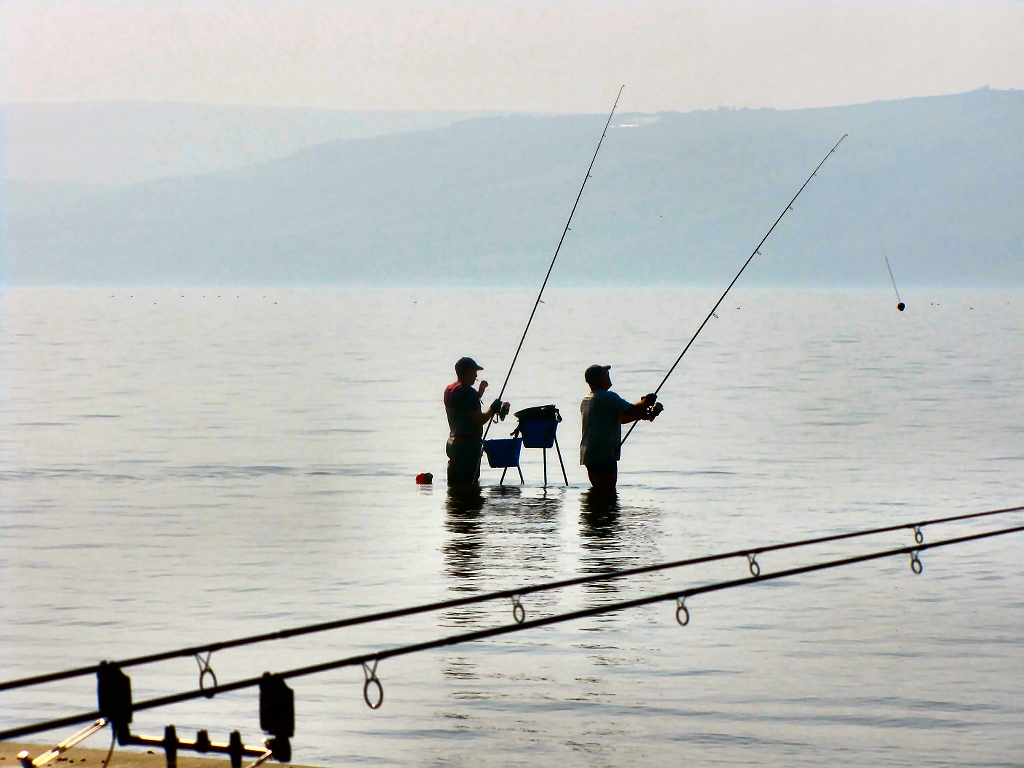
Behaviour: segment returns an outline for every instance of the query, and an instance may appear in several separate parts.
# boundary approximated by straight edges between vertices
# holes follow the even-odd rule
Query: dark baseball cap
[[[611,366],[609,365],[599,365],[595,364],[588,367],[585,372],[585,379],[588,384],[592,384],[597,380],[601,373],[601,372],[610,370]]]
[[[483,367],[479,365],[470,357],[462,357],[455,363],[455,370],[458,375],[465,371],[474,370],[483,370]]]

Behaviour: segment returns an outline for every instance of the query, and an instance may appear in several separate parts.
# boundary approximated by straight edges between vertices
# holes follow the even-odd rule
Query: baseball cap
[[[608,371],[612,367],[609,365],[599,365],[595,364],[588,367],[585,372],[585,379],[588,384],[594,383],[600,375],[602,371]]]
[[[479,365],[470,357],[462,357],[455,363],[455,370],[458,375],[465,371],[474,370],[483,370],[483,367]]]

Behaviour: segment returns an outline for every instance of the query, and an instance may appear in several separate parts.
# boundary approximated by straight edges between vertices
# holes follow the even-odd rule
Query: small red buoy
[[[901,312],[905,311],[904,310],[906,305],[902,301],[897,304],[897,309]]]
[[[431,485],[432,483],[433,477],[432,473],[424,472],[417,475],[415,480],[417,485]]]

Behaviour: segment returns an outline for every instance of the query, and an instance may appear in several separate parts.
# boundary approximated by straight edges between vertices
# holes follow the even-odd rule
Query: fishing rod
[[[888,254],[883,254],[895,293],[898,301],[897,308],[900,312],[904,311],[906,305],[902,301],[900,297],[887,255]]]
[[[912,529],[916,543],[924,542],[923,527],[1024,512],[1024,506],[1004,508],[939,517],[799,540],[640,566],[530,585],[324,622],[201,645],[185,647],[111,662],[121,668],[149,664],[177,658],[197,657],[205,653],[208,669],[210,654],[217,651],[339,629],[503,599],[513,599],[513,618],[518,622],[525,620],[525,611],[519,599],[527,595],[575,586],[598,583],[634,576],[737,558],[747,558],[750,572],[760,571],[755,558],[763,554]],[[100,664],[0,682],[0,691],[32,686],[94,674],[100,671]],[[200,678],[201,685],[208,673],[203,671]]]
[[[507,373],[498,395],[498,401],[502,400],[509,381],[542,298],[545,289],[565,238],[570,228],[572,220],[592,171],[597,156],[605,138],[622,92],[625,88],[624,83],[620,88],[589,165],[585,176],[561,235],[528,319]],[[476,474],[479,475],[484,449],[482,444],[476,466]],[[489,419],[482,438],[486,440],[492,425],[497,419]],[[504,418],[504,412],[501,412],[501,418]]]
[[[588,180],[591,178],[591,172],[615,111],[625,85],[622,85],[611,110],[579,191],[573,205],[535,301],[508,371],[497,398],[501,400],[503,396],[533,320],[563,243],[568,232],[574,215]]]
[[[718,308],[726,296],[755,256],[759,254],[760,249],[787,212],[792,211],[792,206],[795,201],[816,175],[818,171],[848,135],[848,133],[841,138],[817,166],[799,189],[747,259],[691,338],[655,390],[654,395],[658,394],[686,353]],[[639,421],[634,421],[620,443],[620,447],[627,440]]]
[[[361,665],[365,671],[364,700],[374,710],[383,702],[383,687],[376,673],[377,664],[383,660],[490,638],[672,600],[676,602],[676,621],[683,626],[689,623],[690,613],[684,602],[687,598],[902,555],[910,555],[912,572],[917,576],[924,570],[919,554],[930,549],[947,547],[1017,533],[1024,532],[1024,526],[1019,525],[939,540],[823,561],[764,574],[759,573],[746,577],[722,581],[614,602],[517,623],[486,628],[291,669],[276,673],[238,680],[204,689],[192,690],[136,702],[131,701],[130,691],[118,701],[118,708],[113,714],[131,720],[131,713],[152,709],[201,698],[211,698],[216,694],[263,686],[271,678],[281,681]],[[0,741],[106,718],[113,720],[112,712],[99,710],[0,731]],[[371,702],[368,691],[371,685],[376,685],[379,691],[376,704]]]
[[[897,307],[898,311],[903,312],[906,306],[900,297],[894,276],[891,267],[883,239],[876,226],[874,229],[877,237],[879,246],[884,258],[890,278],[897,300]],[[864,174],[859,162],[856,151],[851,151],[857,170],[857,175],[860,187],[863,194],[866,208],[871,208],[871,200],[864,182]]]

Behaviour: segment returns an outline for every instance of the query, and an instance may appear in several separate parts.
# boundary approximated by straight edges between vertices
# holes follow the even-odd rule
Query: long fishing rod
[[[887,255],[888,254],[883,254],[895,293],[898,301],[897,308],[900,312],[904,311],[906,305],[901,299],[896,284]]]
[[[530,328],[563,243],[568,232],[574,215],[588,180],[591,178],[591,172],[615,111],[625,85],[622,85],[619,91],[607,120],[583,181],[561,235],[539,291],[499,394],[498,399],[502,398]]]
[[[512,363],[506,376],[501,390],[498,394],[499,400],[504,395],[517,360],[530,326],[534,321],[534,316],[537,312],[537,308],[541,305],[541,298],[544,294],[544,289],[548,287],[548,280],[551,276],[551,270],[555,268],[555,262],[558,258],[558,252],[562,250],[562,245],[565,241],[565,237],[568,232],[573,217],[583,195],[583,190],[587,188],[587,183],[590,179],[590,173],[594,168],[594,163],[597,159],[597,155],[601,150],[601,145],[604,141],[604,137],[608,135],[608,128],[611,124],[611,119],[618,105],[618,99],[622,98],[623,90],[627,86],[623,85],[619,90],[607,119],[604,124],[604,129],[601,133],[601,137],[597,143],[597,147],[587,169],[587,173],[580,187],[580,192],[572,205],[572,209],[562,231],[562,236],[558,240],[558,244],[555,248],[555,253],[552,257],[539,292],[526,322],[526,326],[522,331],[522,336],[512,358]]]
[[[879,246],[884,258],[894,291],[897,298],[897,309],[901,312],[905,310],[906,306],[900,297],[896,283],[888,257],[884,242],[877,228],[873,228],[876,234]],[[866,208],[871,208],[871,200],[864,182],[864,175],[858,159],[856,151],[851,151],[856,166],[859,185],[863,194]]]
[[[763,245],[787,212],[792,211],[792,205],[824,164],[848,135],[843,136],[823,159],[805,181],[761,240],[740,269],[691,338],[655,390],[654,395],[658,394],[697,337],[712,317],[726,296]],[[620,443],[620,447],[625,442],[639,422],[635,420]]]
[[[322,673],[343,668],[362,665],[367,677],[364,695],[370,707],[376,709],[383,700],[383,688],[376,674],[376,664],[382,660],[490,638],[672,600],[677,601],[676,618],[681,625],[689,623],[689,611],[685,604],[685,598],[756,584],[907,554],[911,555],[911,570],[918,575],[924,570],[918,555],[929,549],[946,547],[1010,534],[1024,532],[1024,526],[1013,526],[931,542],[872,552],[795,567],[774,572],[696,586],[592,607],[518,623],[488,628],[291,669],[273,674],[272,677],[282,680]],[[257,687],[267,681],[268,673],[262,676],[238,680],[204,689],[188,691],[136,702],[125,701],[123,715],[201,698],[211,698],[217,694]],[[97,720],[109,714],[99,710],[0,731],[0,741]],[[371,704],[365,690],[372,682],[380,687],[380,700],[377,705]]]
[[[291,628],[202,645],[186,647],[112,662],[122,668],[205,654],[209,655],[216,651],[230,649],[264,642],[284,639],[497,600],[513,598],[514,619],[525,618],[525,611],[517,600],[525,595],[581,585],[597,583],[735,558],[748,558],[751,571],[759,567],[752,559],[763,554],[905,530],[912,530],[918,543],[923,542],[923,527],[1020,512],[1024,512],[1024,506],[1012,507],[940,517],[800,540],[754,547],[734,551],[593,574],[497,591]],[[93,665],[56,672],[0,682],[0,691],[43,684],[98,673],[100,665]]]
[[[585,176],[561,235],[539,291],[509,368],[498,395],[498,400],[502,400],[509,381],[540,303],[541,299],[566,236],[588,180],[591,178],[591,172],[615,111],[624,87],[624,83],[620,88],[589,165]],[[482,445],[477,459],[476,472],[478,476],[482,462],[484,449]],[[484,431],[483,439],[487,438],[490,428],[496,419],[490,419]]]

